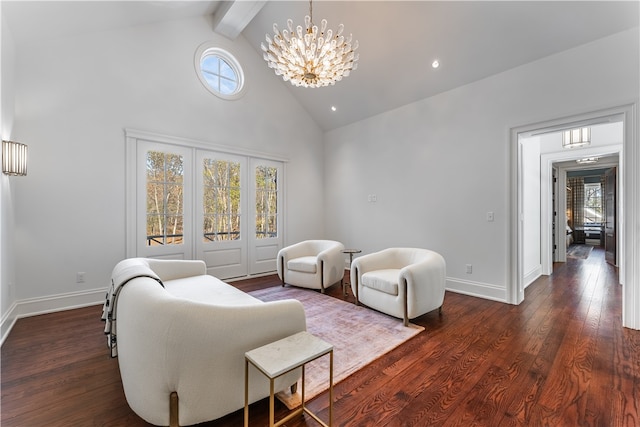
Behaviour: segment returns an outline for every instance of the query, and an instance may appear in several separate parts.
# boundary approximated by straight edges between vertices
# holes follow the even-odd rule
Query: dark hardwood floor
[[[335,386],[334,426],[640,426],[640,332],[621,328],[621,292],[616,269],[604,262],[604,252],[596,247],[587,260],[570,260],[565,264],[557,264],[553,275],[541,278],[527,288],[525,301],[517,306],[451,293],[446,294],[442,316],[435,311],[415,320],[425,331]],[[124,397],[116,359],[110,359],[100,319],[101,307],[95,306],[18,320],[2,348],[1,358],[1,423],[3,427],[70,426],[148,426],[129,409]],[[267,425],[267,401],[263,400],[251,406],[251,426]],[[233,283],[245,291],[279,284],[275,276]],[[239,411],[203,426],[242,426],[243,414]],[[328,404],[326,392],[313,400],[308,406],[326,420]],[[300,418],[286,424],[290,427],[318,425],[311,418]],[[329,294],[342,299],[339,286],[333,286]],[[285,407],[278,405],[278,416],[285,414]]]

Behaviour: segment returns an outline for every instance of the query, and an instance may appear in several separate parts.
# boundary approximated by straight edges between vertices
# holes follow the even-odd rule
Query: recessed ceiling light
[[[436,69],[440,66],[440,62],[438,60],[434,60],[431,65],[432,67],[432,68]]]
[[[337,110],[336,106],[331,106],[331,111],[335,112]]]

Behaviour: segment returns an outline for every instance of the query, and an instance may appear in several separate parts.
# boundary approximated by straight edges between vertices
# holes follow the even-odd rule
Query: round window
[[[219,97],[225,99],[236,99],[241,96],[244,88],[244,75],[238,61],[228,51],[218,47],[211,47],[208,43],[198,48],[195,58],[195,67],[199,78],[202,83],[210,92]]]

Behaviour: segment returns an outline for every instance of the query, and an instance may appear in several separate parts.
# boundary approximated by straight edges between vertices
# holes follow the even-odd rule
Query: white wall
[[[523,180],[522,189],[522,198],[524,217],[522,218],[523,224],[523,263],[524,283],[525,287],[539,277],[542,271],[541,248],[541,184],[540,175],[541,171],[540,160],[540,137],[533,137],[519,141],[522,148],[522,176]]]
[[[299,108],[279,79],[242,36],[234,42],[223,39],[244,66],[248,87],[243,99],[226,102],[210,94],[199,81],[194,70],[194,54],[198,46],[207,40],[218,39],[205,19],[189,19],[183,21],[162,23],[57,40],[42,40],[27,49],[16,48],[15,138],[29,145],[29,176],[14,183],[15,217],[16,298],[24,304],[19,312],[43,311],[73,301],[79,304],[91,301],[108,286],[112,267],[125,256],[125,190],[124,167],[125,144],[124,129],[130,128],[273,154],[290,160],[286,167],[286,243],[323,235],[323,180],[322,133],[305,111]],[[76,272],[86,272],[86,283],[76,283]],[[57,301],[61,294],[66,301]]]
[[[0,173],[0,316],[0,337],[4,337],[7,325],[11,323],[9,318],[7,323],[4,320],[15,300],[14,290],[15,286],[15,252],[13,247],[14,211],[13,182],[21,177],[10,178],[6,175]],[[14,117],[14,93],[13,89],[14,77],[14,45],[12,36],[7,27],[4,16],[1,16],[1,49],[2,55],[0,77],[1,75],[0,92],[1,106],[0,113],[0,133],[3,140],[11,140],[12,132]]]
[[[388,112],[325,134],[325,171],[326,227],[329,235],[342,237],[346,245],[362,249],[366,253],[392,246],[423,246],[440,252],[447,261],[448,289],[503,300],[507,300],[507,287],[511,278],[510,230],[511,152],[509,129],[524,125],[638,101],[639,33],[635,28]],[[487,211],[495,212],[495,222],[486,222]],[[465,264],[473,264],[473,274],[465,274]],[[377,202],[367,202],[368,194],[377,194]]]

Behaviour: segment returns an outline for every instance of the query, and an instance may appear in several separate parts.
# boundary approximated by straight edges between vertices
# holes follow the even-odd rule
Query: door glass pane
[[[183,244],[183,174],[183,159],[180,155],[155,151],[148,151],[146,161],[146,174],[147,178],[146,187],[146,234],[147,246],[178,244]]]
[[[278,210],[277,201],[278,200],[277,175],[278,170],[276,167],[262,166],[258,166],[255,171],[256,181],[256,222],[255,226],[256,230],[256,238],[260,239],[273,237],[277,237],[278,233],[277,226],[277,214]]]
[[[240,208],[240,163],[223,160],[209,159],[203,159],[203,227],[204,233],[203,242],[236,240],[240,239],[240,219],[241,215]]]
[[[602,222],[603,215],[602,214],[602,200],[601,183],[588,183],[584,185],[584,225],[591,224],[599,226]]]

